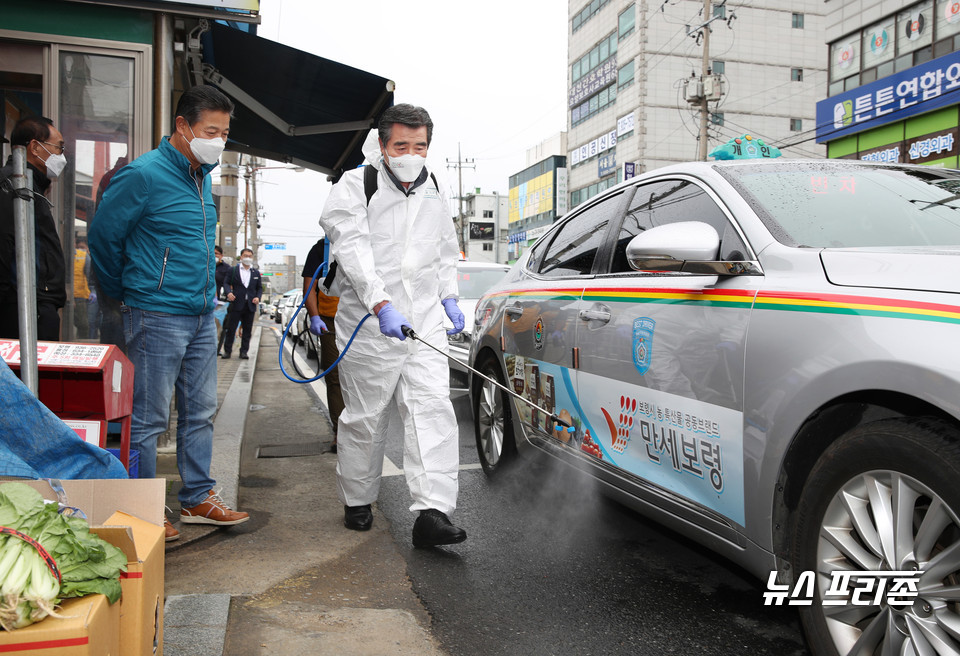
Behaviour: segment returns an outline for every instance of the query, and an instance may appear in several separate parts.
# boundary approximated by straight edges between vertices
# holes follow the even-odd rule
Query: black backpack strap
[[[368,206],[372,197],[375,193],[378,187],[378,171],[373,165],[366,165],[364,171],[364,192]]]

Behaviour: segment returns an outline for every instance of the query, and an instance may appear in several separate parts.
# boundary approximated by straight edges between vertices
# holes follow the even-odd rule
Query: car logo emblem
[[[645,374],[649,368],[651,363],[655,323],[653,319],[643,317],[635,319],[633,327],[633,361],[635,366],[641,375]]]
[[[535,327],[534,338],[535,343],[535,347],[537,350],[541,350],[543,346],[543,339],[544,327],[542,317],[538,317]]]

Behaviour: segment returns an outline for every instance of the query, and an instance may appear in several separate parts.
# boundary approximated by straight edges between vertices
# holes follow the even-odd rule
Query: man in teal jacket
[[[215,482],[210,476],[213,436],[213,420],[217,406],[216,354],[217,336],[213,313],[215,292],[214,253],[217,221],[209,174],[216,165],[227,139],[233,102],[214,87],[203,85],[184,92],[176,108],[175,132],[158,147],[119,170],[108,185],[89,230],[88,241],[101,292],[122,301],[123,330],[129,356],[134,366],[134,394],[130,444],[139,451],[140,477],[155,478],[157,437],[167,429],[171,396],[175,387],[178,413],[177,460],[182,486],[179,492],[181,522],[232,525],[249,520],[248,514],[231,510],[214,490]],[[166,520],[166,540],[176,540],[180,533]]]

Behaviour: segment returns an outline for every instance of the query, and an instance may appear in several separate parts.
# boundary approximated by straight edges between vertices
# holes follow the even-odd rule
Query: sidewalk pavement
[[[218,360],[218,412],[215,419],[213,475],[228,505],[252,513],[250,522],[229,528],[177,524],[182,538],[166,546],[167,596],[164,613],[164,653],[168,656],[236,656],[305,653],[314,654],[443,656],[429,632],[430,619],[406,578],[406,563],[393,541],[386,519],[377,512],[373,529],[359,534],[342,526],[342,507],[336,497],[336,456],[327,452],[333,436],[322,385],[296,385],[282,377],[277,362],[279,329],[256,322],[247,360]],[[167,502],[172,520],[180,514],[176,494],[179,487],[174,451],[158,457],[158,475],[168,479]],[[260,451],[292,448],[291,457],[265,457]]]

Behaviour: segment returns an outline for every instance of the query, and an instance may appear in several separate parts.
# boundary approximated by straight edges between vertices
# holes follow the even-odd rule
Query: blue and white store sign
[[[598,177],[603,177],[615,171],[617,167],[615,152],[599,157],[598,162]]]
[[[817,103],[817,143],[821,143],[943,107],[960,103],[960,50],[877,81],[837,95]]]

